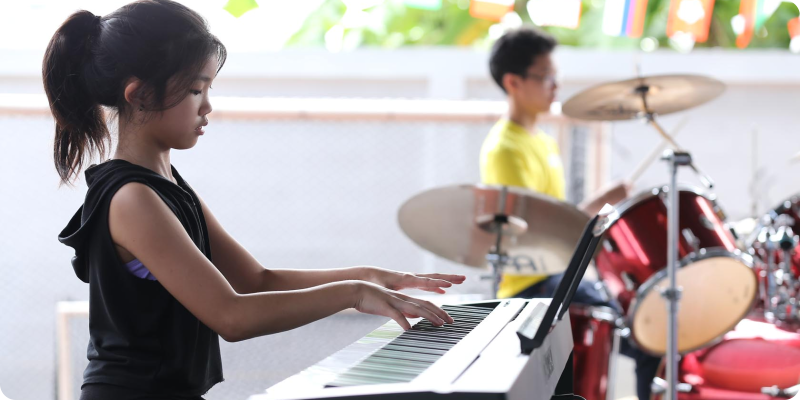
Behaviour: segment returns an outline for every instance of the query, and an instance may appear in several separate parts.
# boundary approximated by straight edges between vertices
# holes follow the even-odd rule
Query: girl
[[[225,47],[208,30],[205,20],[190,9],[168,0],[140,0],[101,18],[83,10],[71,15],[52,37],[43,62],[44,85],[56,123],[53,158],[62,183],[71,183],[81,171],[84,159],[96,151],[103,155],[111,142],[101,106],[114,110],[118,120],[119,141],[113,159],[85,170],[88,187],[85,202],[58,237],[61,242],[76,249],[72,264],[77,276],[90,285],[90,341],[81,399],[175,399],[198,398],[223,379],[218,340],[237,341],[292,329],[348,308],[392,318],[405,329],[411,328],[405,317],[424,317],[436,325],[454,322],[449,315],[431,303],[396,292],[409,287],[444,294],[443,288],[463,282],[465,276],[433,274],[404,274],[370,266],[327,270],[266,270],[226,232],[205,203],[170,164],[170,149],[191,149],[203,134],[212,108],[208,98],[211,84],[226,58]]]

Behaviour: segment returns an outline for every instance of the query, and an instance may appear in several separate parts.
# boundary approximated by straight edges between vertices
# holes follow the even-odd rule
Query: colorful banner
[[[469,10],[471,16],[478,18],[499,21],[507,14],[513,10],[514,4],[514,0],[471,0]]]
[[[581,0],[529,0],[527,4],[527,11],[533,23],[540,26],[554,26],[575,29],[579,28],[581,13]]]
[[[667,26],[667,36],[671,37],[680,32],[687,34],[691,34],[696,42],[705,42],[708,38],[709,31],[715,0],[672,0],[670,3],[670,8]]]
[[[741,0],[739,17],[744,19],[744,30],[740,33],[737,34],[736,46],[740,48],[746,48],[749,44],[755,31],[756,31],[762,27],[768,16],[764,10],[764,6],[767,0]]]
[[[642,37],[643,32],[644,22],[647,10],[648,0],[606,0],[603,18],[603,23],[602,28],[604,33],[611,36],[626,36],[634,38]]]
[[[800,37],[800,17],[792,19],[788,22],[787,26],[789,33],[790,38],[795,38]]]

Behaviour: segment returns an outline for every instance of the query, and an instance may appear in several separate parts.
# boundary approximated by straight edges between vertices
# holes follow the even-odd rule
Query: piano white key
[[[469,392],[474,399],[544,400],[549,399],[572,349],[572,343],[568,317],[558,323],[539,349],[527,356],[520,353],[516,329],[522,319],[512,320],[528,302],[518,299],[495,301],[499,306],[493,310],[464,308],[457,312],[464,312],[462,318],[468,318],[468,311],[489,315],[468,334],[451,332],[427,326],[421,331],[414,330],[402,339],[425,344],[426,335],[439,335],[450,338],[464,337],[442,356],[387,350],[385,346],[404,332],[393,320],[358,341],[302,372],[268,389],[267,394],[252,396],[250,400],[356,399],[380,399],[390,395],[398,399],[426,398],[444,396],[456,399]],[[410,382],[400,382],[401,378],[412,376],[425,367],[425,363],[419,360],[428,360],[431,365]],[[323,388],[328,383],[337,379],[343,383],[354,386]],[[349,374],[345,373],[354,366],[359,366]],[[533,305],[542,300],[530,300]]]

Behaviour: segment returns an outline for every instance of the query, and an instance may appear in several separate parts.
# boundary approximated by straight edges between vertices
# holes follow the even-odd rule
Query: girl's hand
[[[365,275],[363,280],[376,284],[395,291],[399,290],[412,288],[442,294],[446,291],[442,288],[448,288],[455,284],[460,284],[464,282],[466,277],[462,275],[442,274],[435,273],[429,274],[414,274],[398,272],[375,267],[364,267]]]
[[[369,314],[385,316],[394,319],[404,330],[408,330],[412,327],[406,318],[417,318],[421,317],[427,319],[435,326],[441,326],[447,323],[455,322],[444,310],[427,301],[414,298],[392,290],[386,289],[375,284],[361,281],[353,281],[356,287],[354,308],[360,312]]]

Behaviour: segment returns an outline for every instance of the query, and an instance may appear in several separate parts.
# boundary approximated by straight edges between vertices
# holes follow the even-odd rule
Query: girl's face
[[[161,115],[151,119],[146,123],[147,127],[146,131],[151,132],[154,139],[162,147],[174,149],[187,149],[192,147],[196,144],[198,139],[204,132],[204,126],[208,124],[207,115],[213,110],[209,100],[209,90],[216,75],[217,64],[216,59],[209,59],[197,78],[190,87],[188,95],[177,105],[164,111]]]

